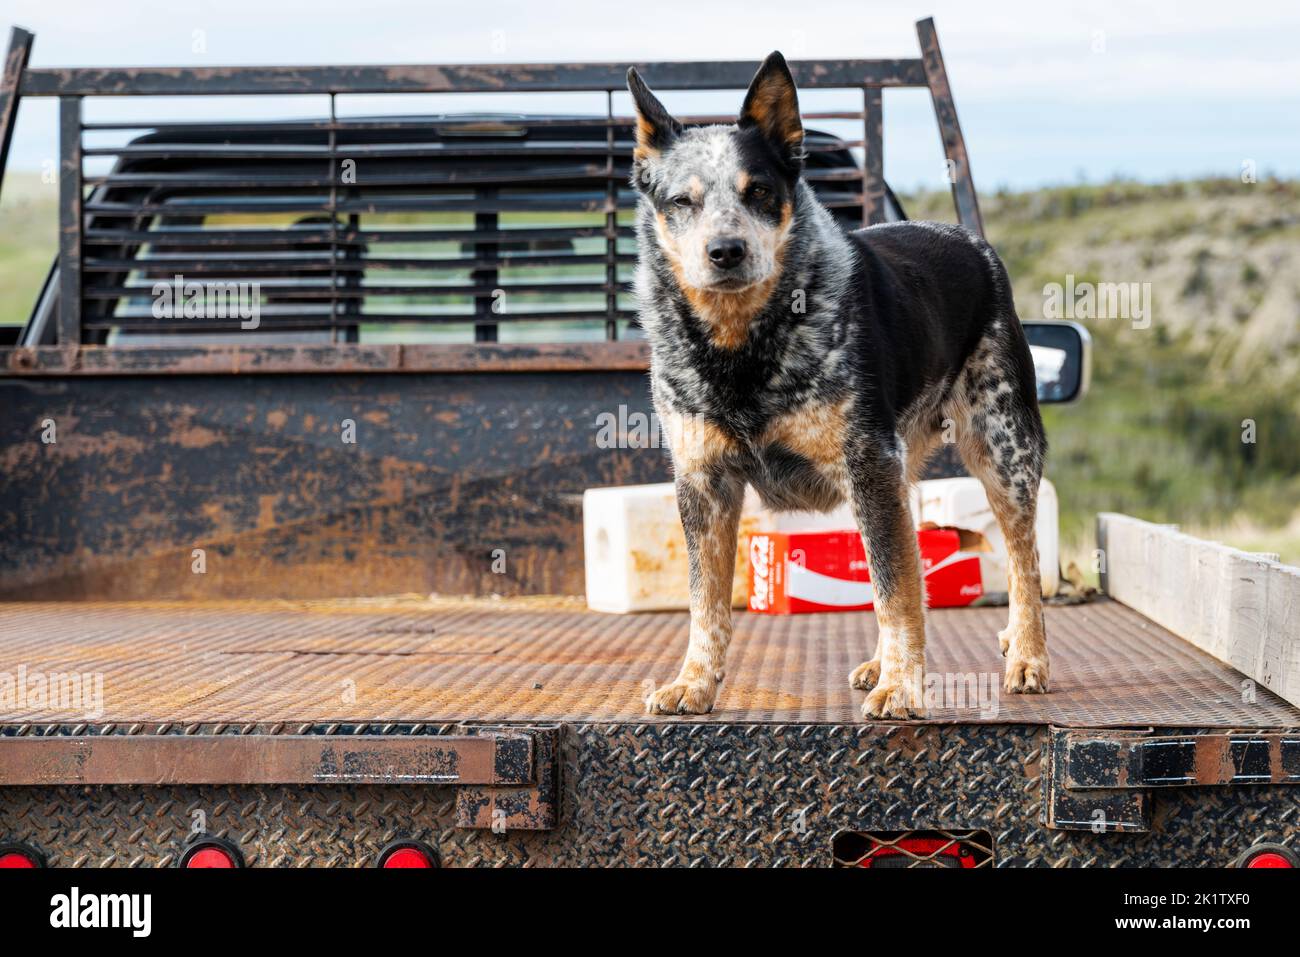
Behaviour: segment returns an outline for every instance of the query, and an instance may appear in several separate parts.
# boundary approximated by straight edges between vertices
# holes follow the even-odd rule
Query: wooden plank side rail
[[[1249,553],[1184,534],[1175,526],[1154,524],[1120,514],[1104,513],[1098,516],[1098,543],[1102,565],[1101,583],[1105,592],[1292,703],[1300,706],[1300,569],[1279,563],[1274,556]],[[1248,685],[1242,695],[1252,693]]]

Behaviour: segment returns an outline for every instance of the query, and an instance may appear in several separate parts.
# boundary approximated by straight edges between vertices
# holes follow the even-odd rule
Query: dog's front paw
[[[1005,673],[1004,690],[1008,693],[1044,693],[1048,692],[1049,672],[1049,661],[1045,652],[1038,656],[1022,656],[1012,651],[1007,660]]]
[[[880,658],[875,658],[858,666],[849,676],[850,687],[859,690],[870,690],[878,683],[880,674]]]
[[[652,714],[706,714],[712,710],[717,694],[717,681],[689,680],[679,679],[652,692],[646,700],[646,712]]]
[[[862,707],[863,718],[872,719],[893,719],[904,720],[910,717],[923,717],[925,712],[921,702],[914,699],[911,688],[904,682],[884,682],[876,686],[868,695]]]

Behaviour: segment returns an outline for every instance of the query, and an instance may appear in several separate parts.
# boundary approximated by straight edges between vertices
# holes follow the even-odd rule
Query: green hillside
[[[1149,282],[1152,304],[1148,329],[1121,318],[1083,320],[1094,338],[1093,384],[1089,395],[1076,406],[1044,409],[1051,448],[1048,470],[1063,500],[1062,534],[1076,555],[1091,547],[1091,524],[1097,510],[1118,510],[1159,522],[1173,522],[1247,550],[1278,552],[1290,563],[1300,563],[1300,254],[1300,183],[1285,181],[1210,180],[1156,185],[1117,183],[988,195],[982,205],[990,237],[1008,263],[1021,318],[1045,318],[1045,287],[1052,282]],[[947,194],[928,194],[904,200],[911,216],[952,219]]]

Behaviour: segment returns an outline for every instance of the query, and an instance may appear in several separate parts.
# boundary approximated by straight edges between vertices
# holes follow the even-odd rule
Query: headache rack
[[[20,97],[59,99],[59,255],[33,316],[16,347],[0,350],[5,369],[16,374],[260,371],[639,368],[647,363],[630,296],[635,195],[628,183],[634,119],[614,114],[614,93],[623,90],[627,64],[71,69],[28,69],[33,34],[14,28],[0,86],[0,177]],[[860,108],[806,112],[809,181],[847,229],[902,217],[882,173],[882,90],[923,86],[931,91],[960,223],[983,234],[967,157],[932,20],[916,24],[922,55],[916,59],[795,61],[790,66],[801,89],[837,89],[861,97]],[[87,122],[82,100],[98,96],[240,96],[253,94],[327,97],[328,115],[316,120],[189,122]],[[354,93],[523,93],[582,92],[603,96],[604,115],[459,114],[340,117],[336,98]],[[636,63],[649,85],[659,90],[744,90],[757,67],[755,62]],[[861,123],[861,138],[820,132],[817,123]],[[732,122],[732,116],[687,116],[687,123]]]

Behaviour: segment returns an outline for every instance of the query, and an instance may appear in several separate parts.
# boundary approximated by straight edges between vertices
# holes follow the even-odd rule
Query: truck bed
[[[69,672],[103,675],[103,714],[64,713],[0,695],[0,724],[246,724],[251,726],[478,721],[531,723],[670,722],[681,719],[646,716],[640,703],[647,687],[673,677],[686,641],[687,617],[683,612],[613,616],[586,611],[571,600],[509,602],[395,599],[358,601],[175,603],[13,603],[0,605],[0,675]],[[1106,600],[1046,609],[1053,660],[1051,695],[1001,695],[997,631],[1005,625],[1005,608],[938,609],[929,613],[929,672],[997,689],[996,707],[933,708],[926,723],[1051,725],[1083,727],[1300,727],[1300,711],[1261,687],[1243,695],[1244,676],[1117,602]],[[874,648],[877,627],[871,614],[829,614],[776,617],[739,613],[725,684],[713,714],[689,719],[694,723],[850,724],[859,722],[863,693],[849,689],[846,676]]]

